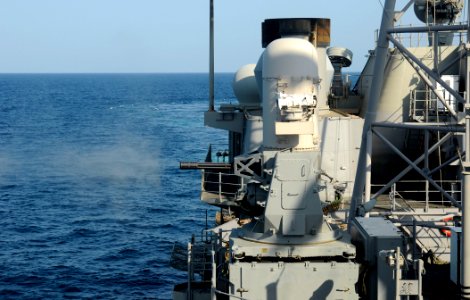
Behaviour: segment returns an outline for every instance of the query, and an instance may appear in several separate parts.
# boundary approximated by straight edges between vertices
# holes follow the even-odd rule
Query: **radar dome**
[[[254,71],[257,64],[250,64],[243,66],[236,72],[232,85],[234,93],[238,100],[241,105],[260,105],[261,103],[258,87]]]
[[[464,0],[415,0],[414,9],[416,15],[420,20],[426,24],[432,24],[430,23],[439,24],[452,24],[461,12],[463,8],[464,4]]]

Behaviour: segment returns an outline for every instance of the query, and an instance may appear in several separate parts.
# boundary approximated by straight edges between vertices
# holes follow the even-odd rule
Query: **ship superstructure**
[[[257,63],[243,66],[236,74],[232,85],[239,104],[222,105],[215,111],[212,81],[209,109],[205,114],[205,125],[228,131],[228,150],[222,154],[226,160],[214,162],[210,147],[205,162],[180,164],[182,169],[202,169],[201,201],[220,207],[219,226],[206,231],[201,240],[193,238],[187,249],[188,282],[175,287],[174,299],[417,299],[470,298],[470,245],[470,226],[465,220],[466,191],[470,191],[467,169],[470,163],[465,154],[470,138],[469,69],[468,22],[456,23],[463,10],[463,0],[420,0],[406,2],[399,10],[394,0],[386,0],[376,49],[370,52],[369,60],[354,86],[342,70],[352,64],[353,54],[348,48],[330,46],[330,20],[322,18],[269,19],[262,22],[262,45],[264,50]],[[412,8],[423,26],[396,26],[403,15]],[[423,45],[404,45],[404,41],[412,41],[415,35],[425,40]],[[213,6],[211,0],[211,26],[213,30]],[[175,258],[182,248],[175,247]]]

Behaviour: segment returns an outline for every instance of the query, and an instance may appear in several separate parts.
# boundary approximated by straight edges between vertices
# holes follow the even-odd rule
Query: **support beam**
[[[433,70],[440,78],[441,74],[439,71],[439,56],[438,37],[438,33],[439,32],[435,31],[432,36],[433,36],[433,64]]]
[[[367,145],[366,172],[365,185],[364,200],[365,201],[369,200],[371,195],[371,183],[372,177],[371,179],[372,173],[372,133],[373,132],[369,131],[367,139]],[[366,218],[370,215],[366,214]]]
[[[409,1],[402,10],[396,13],[395,14],[395,21],[398,22],[401,18],[411,6],[412,5],[414,4],[415,0],[409,0]]]
[[[424,167],[425,172],[430,176],[429,173],[429,143],[430,139],[429,132],[428,130],[425,130],[425,142],[424,148],[425,146],[424,152],[425,156]],[[429,212],[429,181],[425,181],[425,194],[426,192],[425,201],[425,212]]]
[[[449,159],[445,162],[440,165],[429,172],[429,174],[430,176],[437,172],[446,167],[458,159],[460,159],[460,155],[455,155],[455,156]],[[465,155],[465,152],[462,154]]]
[[[424,73],[411,59],[411,58],[404,54],[403,55],[405,58],[415,70],[420,77],[429,88],[431,89],[438,99],[446,108],[455,120],[458,120],[458,117],[456,113],[453,108],[449,106],[443,97],[441,93],[438,92],[436,86]],[[435,60],[434,62],[436,71],[437,69],[437,49],[434,49]]]
[[[387,31],[394,27],[395,5],[397,0],[386,0],[384,6],[379,36],[375,53],[376,53],[373,76],[371,84],[371,88],[368,100],[369,100],[366,111],[362,136],[361,145],[358,161],[358,164],[350,206],[349,217],[349,229],[351,228],[352,220],[355,218],[356,214],[357,203],[361,203],[364,190],[365,180],[365,171],[367,167],[367,138],[372,124],[375,120],[378,103],[382,89],[383,83],[384,72],[387,60],[388,48],[389,42],[387,38]]]
[[[446,83],[434,72],[430,69],[424,64],[398,41],[395,39],[390,35],[388,35],[389,40],[390,40],[403,55],[407,56],[417,65],[428,75],[437,82],[446,90],[452,95],[461,103],[465,103],[465,101],[462,97],[458,92],[454,90]]]
[[[403,123],[383,122],[372,123],[372,127],[395,128],[411,129],[418,130],[427,130],[431,131],[450,132],[465,132],[465,127],[457,125],[453,126],[454,125],[448,125],[444,123],[417,123],[407,122]]]
[[[407,167],[401,172],[396,176],[388,183],[378,191],[370,198],[373,199],[378,197],[378,196],[382,194],[386,191],[394,184],[397,182],[410,171],[413,169],[410,165]],[[451,137],[453,136],[452,133],[448,133],[443,137],[442,137],[438,142],[428,149],[428,153],[430,154],[436,150]],[[416,159],[413,163],[416,165],[418,164],[425,159],[425,154],[422,154],[421,156]]]
[[[466,31],[467,29],[467,25],[463,24],[463,25],[458,24],[456,25],[436,25],[430,26],[408,27],[404,27],[394,28],[387,31],[387,33],[391,34],[400,33],[421,33],[436,32],[440,31],[443,32],[448,31],[446,32],[455,31]]]
[[[376,135],[386,144],[398,155],[404,160],[417,172],[427,180],[433,186],[448,200],[455,206],[459,208],[463,207],[440,186],[421,169],[415,164],[407,157],[397,148],[380,133],[373,129],[372,128],[372,132]]]
[[[441,62],[440,70],[441,74],[442,74],[446,73],[449,69],[457,63],[463,58],[467,55],[467,51],[463,50],[462,44],[460,47],[461,49],[458,50],[459,53],[451,61],[447,61]]]

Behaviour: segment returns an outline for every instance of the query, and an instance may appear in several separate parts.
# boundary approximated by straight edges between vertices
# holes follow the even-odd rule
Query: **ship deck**
[[[378,197],[376,206],[370,213],[371,217],[383,216],[393,222],[396,226],[400,228],[406,237],[412,241],[414,236],[413,232],[416,231],[416,248],[414,255],[423,257],[433,263],[442,264],[446,264],[450,263],[450,251],[451,237],[446,230],[454,226],[459,219],[460,213],[458,208],[450,206],[445,203],[430,203],[427,208],[423,201],[418,201],[410,199],[398,198],[391,201],[387,195]],[[346,224],[346,219],[349,209],[349,203],[345,203],[341,210],[332,213],[332,217]]]

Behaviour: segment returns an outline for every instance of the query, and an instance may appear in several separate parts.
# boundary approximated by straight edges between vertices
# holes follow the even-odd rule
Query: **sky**
[[[0,4],[0,73],[119,73],[136,72],[151,73],[208,72],[208,30],[209,0],[2,0]],[[362,71],[368,51],[374,47],[375,31],[380,25],[383,0],[330,0],[326,1],[314,0],[232,0],[215,0],[215,72],[234,72],[243,65],[256,62],[262,52],[261,43],[261,22],[268,18],[309,17],[331,19],[331,45],[349,48],[354,53],[353,62],[348,71]],[[408,1],[398,0],[398,5],[403,6]]]

